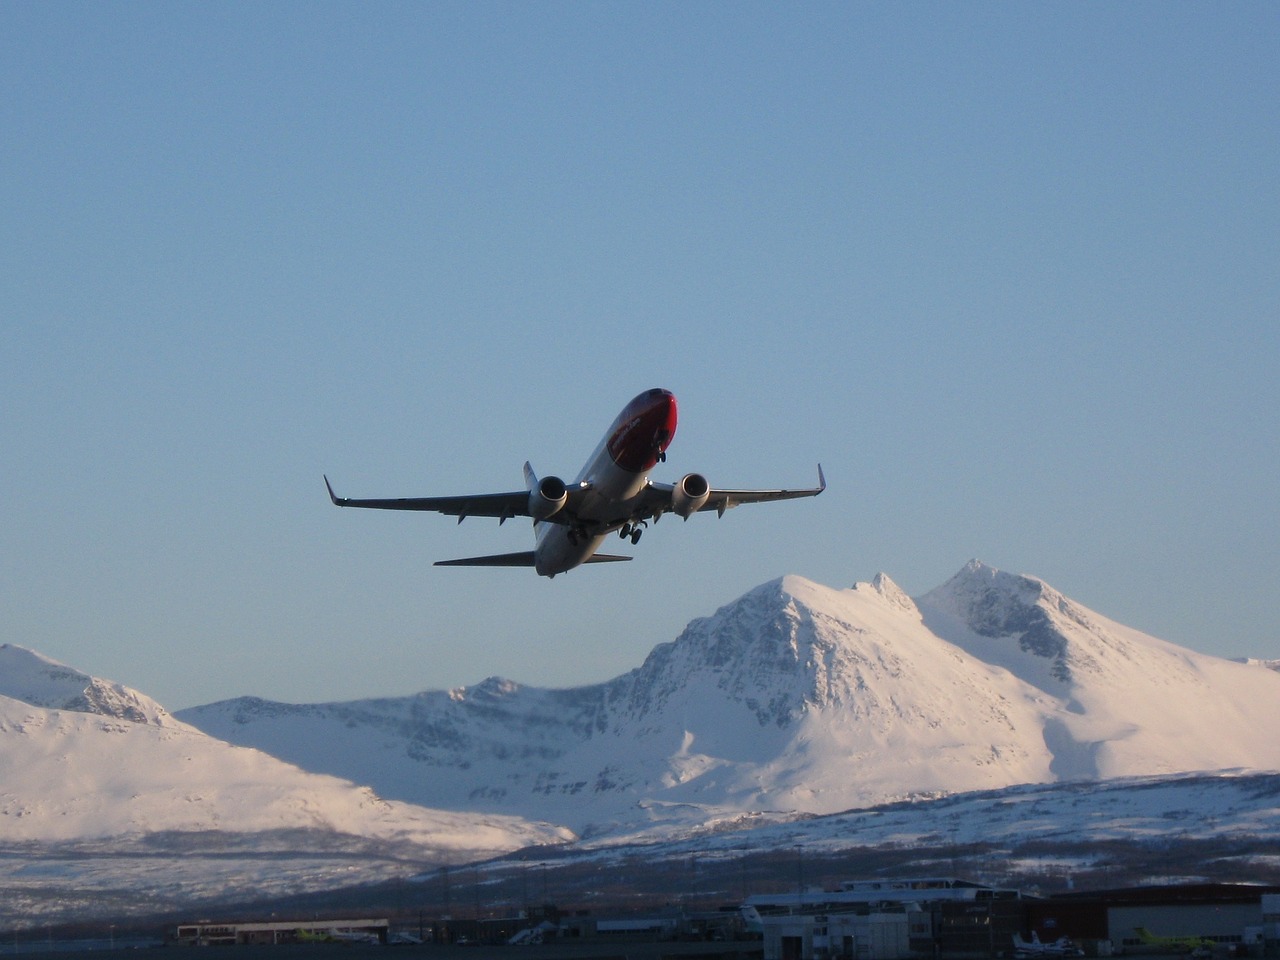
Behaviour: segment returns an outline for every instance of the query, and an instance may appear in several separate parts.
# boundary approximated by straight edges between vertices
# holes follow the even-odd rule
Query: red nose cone
[[[669,445],[675,433],[677,421],[677,405],[674,395],[669,391],[655,388],[639,395],[631,401],[615,421],[607,446],[611,457],[618,466],[633,473],[643,473],[653,468]]]

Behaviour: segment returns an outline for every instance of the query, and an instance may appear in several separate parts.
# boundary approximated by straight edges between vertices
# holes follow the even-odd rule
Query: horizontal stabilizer
[[[534,555],[531,551],[457,559],[434,562],[434,566],[487,566],[510,567],[531,567],[535,565]],[[584,562],[588,563],[629,561],[633,557],[616,555],[594,554]]]
[[[438,561],[433,564],[437,566],[492,566],[515,567],[534,567],[534,554],[532,550],[522,552]]]

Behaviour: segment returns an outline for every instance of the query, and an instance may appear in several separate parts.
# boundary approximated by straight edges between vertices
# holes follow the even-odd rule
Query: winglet
[[[324,481],[330,497],[334,505],[342,506],[343,504],[342,500],[336,496],[331,485],[328,480],[326,475],[324,475]]]
[[[819,484],[818,493],[823,492],[827,486],[821,463],[819,463],[818,468]]]

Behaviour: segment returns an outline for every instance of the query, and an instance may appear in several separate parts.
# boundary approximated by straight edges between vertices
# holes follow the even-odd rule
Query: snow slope
[[[739,856],[745,851],[789,850],[801,843],[807,853],[834,853],[856,847],[901,847],[927,849],[941,844],[1018,846],[1025,843],[1102,846],[1109,841],[1147,841],[1166,847],[1177,841],[1233,840],[1271,844],[1280,831],[1280,773],[1218,773],[1119,778],[1103,782],[1074,782],[1021,785],[998,790],[966,792],[936,799],[903,801],[823,816],[712,824],[680,835],[660,836],[646,829],[630,836],[583,841],[556,861],[564,862],[601,852],[617,857],[627,844],[650,845],[661,840],[654,857],[679,859],[693,853]]]
[[[1010,575],[973,561],[950,581],[920,599],[927,625],[939,636],[1035,685],[1061,703],[1063,710],[1047,720],[1043,730],[1054,776],[1060,779],[1103,779],[1122,776],[1231,768],[1280,768],[1280,740],[1273,735],[1280,722],[1280,687],[1273,672],[1192,651],[1123,626],[1072,601],[1035,577]]]

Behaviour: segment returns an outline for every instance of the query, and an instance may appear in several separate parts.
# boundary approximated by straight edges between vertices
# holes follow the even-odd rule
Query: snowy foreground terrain
[[[18,646],[0,645],[0,927],[84,916],[127,916],[187,906],[236,891],[274,896],[406,873],[427,863],[460,862],[533,844],[558,843],[573,837],[570,831],[513,817],[432,810],[375,796],[372,790],[331,776],[306,772],[258,751],[224,743],[172,718],[155,701],[123,686],[87,676]]]
[[[86,675],[17,646],[0,645],[0,927],[183,911],[418,875],[535,846],[517,861],[520,871],[552,854],[558,868],[616,858],[733,858],[802,846],[812,857],[848,848],[931,849],[981,843],[988,859],[1039,842],[1089,860],[1079,844],[1213,842],[1260,853],[1280,828],[1280,712],[1280,674],[1258,662],[1237,663],[1197,653],[1123,627],[1069,600],[1038,579],[1005,574],[974,562],[937,590],[912,600],[884,576],[842,591],[791,576],[760,586],[654,650],[642,666],[608,683],[568,690],[536,689],[493,677],[473,687],[393,699],[298,706],[245,698],[184,711],[176,719],[142,693]]]

